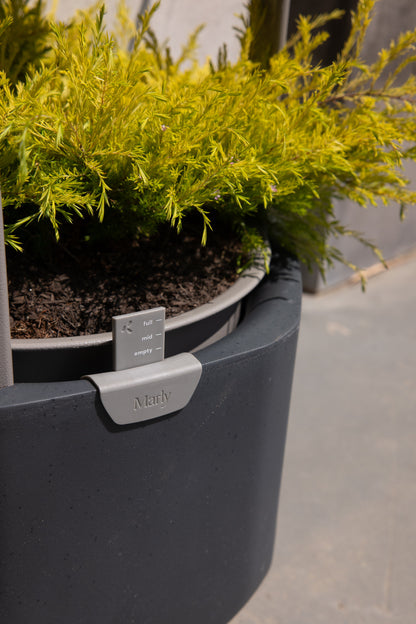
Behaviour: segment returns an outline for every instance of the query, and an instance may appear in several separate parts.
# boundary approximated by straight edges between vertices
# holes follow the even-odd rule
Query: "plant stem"
[[[8,298],[8,288],[4,239],[3,212],[1,202],[1,193],[0,195],[0,388],[13,385],[13,372],[10,333],[9,305]]]

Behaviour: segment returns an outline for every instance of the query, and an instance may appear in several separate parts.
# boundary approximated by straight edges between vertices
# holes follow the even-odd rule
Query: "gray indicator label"
[[[113,317],[113,366],[115,371],[136,367],[164,360],[165,308],[159,307],[148,310]]]
[[[119,425],[124,425],[156,418],[178,411],[187,405],[198,385],[202,372],[202,365],[196,357],[189,353],[183,353],[168,358],[163,361],[153,363],[140,369],[134,368],[91,375],[86,377],[98,388],[103,406],[111,418]]]

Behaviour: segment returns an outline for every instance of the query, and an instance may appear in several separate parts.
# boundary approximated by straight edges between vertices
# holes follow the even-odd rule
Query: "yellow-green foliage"
[[[203,243],[215,215],[232,222],[241,236],[252,236],[253,227],[268,227],[278,245],[296,254],[308,264],[315,261],[321,266],[341,255],[327,244],[328,233],[358,235],[345,229],[333,216],[330,198],[347,197],[362,204],[393,200],[404,204],[416,203],[416,194],[408,190],[401,168],[404,159],[416,157],[416,84],[413,77],[401,82],[401,70],[413,59],[416,32],[403,34],[373,65],[366,65],[360,57],[363,38],[375,0],[360,0],[349,38],[338,61],[327,68],[312,65],[312,54],[325,35],[313,33],[328,18],[300,19],[298,33],[286,47],[271,58],[267,72],[249,60],[250,30],[243,32],[241,56],[236,63],[221,62],[217,68],[184,62],[192,55],[195,37],[181,59],[173,63],[168,50],[160,50],[149,27],[150,13],[145,16],[137,30],[119,43],[104,31],[102,10],[95,20],[86,17],[68,27],[51,24],[50,44],[53,49],[47,61],[13,91],[4,72],[0,79],[0,182],[5,210],[6,236],[16,246],[15,235],[23,224],[34,226],[39,219],[48,219],[58,235],[60,222],[79,216],[95,215],[112,230],[135,236],[153,231],[164,221],[179,229],[188,215],[199,215]]]
[[[0,69],[6,73],[12,85],[16,84],[20,80],[24,80],[26,74],[32,65],[39,65],[41,60],[48,51],[47,40],[50,33],[50,26],[43,14],[45,6],[43,0],[38,0],[34,2],[30,0],[0,0]]]

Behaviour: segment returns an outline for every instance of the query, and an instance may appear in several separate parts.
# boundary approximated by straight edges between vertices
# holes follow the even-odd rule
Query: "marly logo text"
[[[167,404],[171,396],[172,392],[162,389],[159,393],[155,394],[145,394],[141,396],[134,398],[134,404],[133,409],[136,411],[141,409],[145,409],[151,407],[158,406],[164,408]]]

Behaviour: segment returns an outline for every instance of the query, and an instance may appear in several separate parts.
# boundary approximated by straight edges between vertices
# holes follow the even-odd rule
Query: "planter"
[[[35,624],[108,624],[116,622],[167,624],[216,624],[225,623],[243,606],[265,576],[271,560],[291,387],[300,314],[301,283],[298,265],[290,260],[283,265],[274,257],[270,274],[243,303],[244,315],[237,328],[226,337],[189,355],[199,368],[199,379],[188,403],[181,409],[158,418],[125,426],[116,425],[105,410],[96,387],[87,379],[16,384],[0,391],[1,469],[1,589],[0,616],[9,624],[28,622]]]

